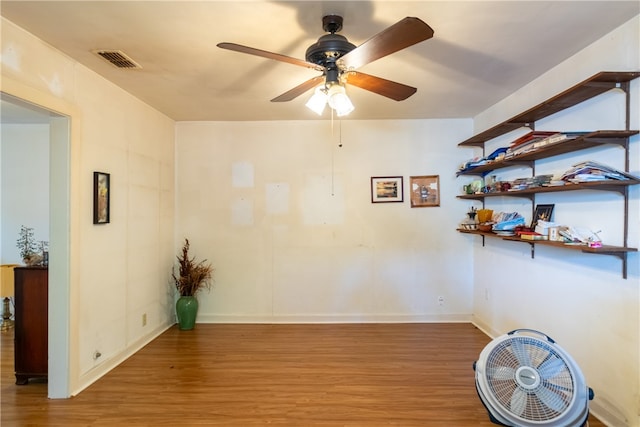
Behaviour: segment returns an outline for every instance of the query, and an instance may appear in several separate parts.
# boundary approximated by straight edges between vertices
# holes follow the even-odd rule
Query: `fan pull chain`
[[[334,196],[335,194],[335,147],[332,143],[331,158],[331,195]],[[337,147],[340,148],[343,146],[342,141],[342,119],[339,119],[338,122],[339,126],[338,131],[338,142]],[[332,142],[335,138],[334,117],[334,111],[335,110],[331,109],[331,130]]]
[[[335,149],[332,142],[331,156],[331,196],[335,196],[334,176],[335,174],[334,164],[335,158]],[[331,129],[332,141],[334,140],[334,111],[335,110],[331,109]]]

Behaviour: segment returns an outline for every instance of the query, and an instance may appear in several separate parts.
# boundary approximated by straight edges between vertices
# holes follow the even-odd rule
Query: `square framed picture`
[[[429,175],[425,176],[410,176],[410,194],[411,206],[412,208],[425,207],[436,207],[440,205],[439,182],[439,175]]]
[[[537,225],[538,221],[542,220],[543,221],[551,222],[552,215],[555,204],[541,204],[536,206],[530,227],[533,231]]]
[[[110,222],[110,174],[102,172],[94,172],[93,187],[93,224],[105,224]]]
[[[403,202],[403,176],[389,176],[385,177],[371,177],[371,203]]]

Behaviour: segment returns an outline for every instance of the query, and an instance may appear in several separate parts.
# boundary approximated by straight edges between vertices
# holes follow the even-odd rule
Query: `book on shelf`
[[[510,143],[509,147],[512,149],[535,140],[548,137],[560,133],[557,131],[531,131],[526,134],[516,139]]]
[[[525,234],[520,234],[520,238],[524,240],[548,240],[548,236],[543,235],[538,233],[529,233]]]
[[[567,132],[563,132],[561,133],[567,137],[567,139],[574,139],[593,133],[592,131],[569,131]]]
[[[562,141],[568,139],[568,135],[564,133],[556,133],[540,140],[534,142],[533,147],[535,149],[539,148]]]
[[[532,131],[511,142],[504,157],[507,158],[515,156],[535,149],[541,146],[544,140],[559,135],[559,132],[555,131]]]
[[[568,140],[576,139],[582,136],[589,134],[591,132],[581,131],[562,132],[554,131],[533,131],[513,141],[510,145],[504,158],[508,158],[539,149],[546,146]]]

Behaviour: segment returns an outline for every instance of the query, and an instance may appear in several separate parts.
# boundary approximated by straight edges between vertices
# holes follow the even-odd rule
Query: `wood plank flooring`
[[[472,363],[491,339],[470,324],[331,324],[275,325],[198,324],[193,331],[179,331],[175,326],[77,396],[63,400],[46,399],[46,383],[34,381],[24,386],[16,386],[13,374],[13,334],[2,332],[1,417],[2,426],[275,426],[343,426],[355,427],[408,426],[494,427],[476,393]],[[589,427],[605,426],[591,416]]]

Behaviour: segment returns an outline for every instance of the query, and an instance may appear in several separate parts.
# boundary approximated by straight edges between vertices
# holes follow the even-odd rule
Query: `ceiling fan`
[[[398,51],[433,37],[434,30],[417,17],[407,17],[375,35],[357,47],[348,41],[346,37],[336,34],[342,29],[343,17],[336,15],[327,15],[322,18],[323,29],[328,33],[320,37],[317,42],[307,48],[304,60],[224,41],[216,45],[221,48],[271,59],[320,71],[322,74],[306,81],[271,100],[271,102],[283,102],[290,101],[315,87],[314,95],[306,105],[320,115],[327,102],[339,116],[347,114],[354,108],[345,92],[346,83],[375,93],[397,101],[405,100],[416,92],[416,88],[357,71],[357,68]]]

